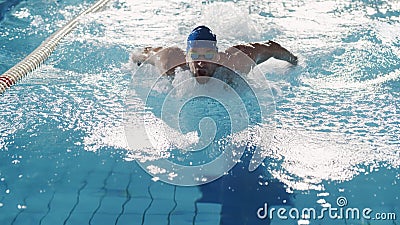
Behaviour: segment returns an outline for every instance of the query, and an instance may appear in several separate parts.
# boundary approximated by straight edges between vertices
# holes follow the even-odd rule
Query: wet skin
[[[187,63],[189,66],[190,70],[198,83],[203,84],[207,83],[209,81],[210,77],[212,77],[215,71],[218,66],[217,62],[219,58],[219,55],[217,51],[212,49],[202,48],[193,48],[188,51],[186,58]]]

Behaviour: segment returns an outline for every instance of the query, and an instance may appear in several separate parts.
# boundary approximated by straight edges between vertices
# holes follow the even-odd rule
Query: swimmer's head
[[[213,75],[217,66],[214,62],[218,61],[218,52],[216,36],[208,27],[204,26],[199,26],[194,29],[189,35],[187,41],[187,49],[186,60],[188,64],[191,71],[198,82],[202,84],[206,83]]]
[[[217,51],[218,50],[216,45],[217,43],[216,35],[212,33],[212,32],[208,27],[204,26],[199,26],[192,30],[187,39],[187,52],[192,48],[206,48],[213,49]]]

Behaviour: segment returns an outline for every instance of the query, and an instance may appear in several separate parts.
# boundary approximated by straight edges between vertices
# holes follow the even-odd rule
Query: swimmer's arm
[[[268,41],[264,43],[251,43],[238,45],[234,46],[227,50],[228,54],[235,51],[239,50],[244,53],[257,64],[260,64],[272,57],[277,59],[286,61],[294,65],[297,65],[298,61],[297,57],[277,43],[272,41]]]
[[[298,61],[298,58],[286,49],[277,43],[272,41],[269,41],[264,43],[256,45],[255,48],[260,48],[259,54],[254,59],[257,64],[263,63],[271,57],[277,59],[286,61],[292,64],[293,65],[297,65]]]
[[[133,52],[131,55],[131,60],[139,66],[144,63],[146,64],[150,64],[157,67],[162,75],[174,75],[175,69],[178,67],[186,67],[185,56],[184,51],[176,47],[170,47],[166,48],[160,47],[154,48],[150,47],[146,47],[140,52]]]
[[[153,56],[158,52],[162,50],[164,48],[162,47],[155,47],[157,48],[150,47],[146,47],[141,51],[136,51],[132,52],[130,57],[131,57],[132,62],[137,64],[139,66],[144,63],[147,64],[155,65],[156,63]]]

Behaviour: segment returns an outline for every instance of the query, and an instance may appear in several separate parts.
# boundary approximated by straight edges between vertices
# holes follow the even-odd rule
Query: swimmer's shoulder
[[[181,48],[172,46],[174,47],[169,47],[161,49],[153,56],[156,60],[155,64],[160,70],[163,75],[173,76],[177,68],[180,68],[184,70],[187,69],[185,58],[186,57],[185,53]]]

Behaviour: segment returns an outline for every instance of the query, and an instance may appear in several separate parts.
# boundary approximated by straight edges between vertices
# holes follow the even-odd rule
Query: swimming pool
[[[257,3],[253,1],[113,1],[101,12],[89,15],[73,32],[64,38],[54,53],[41,67],[1,96],[0,106],[0,224],[399,224],[399,172],[400,158],[399,141],[400,125],[399,101],[400,53],[399,49],[400,7],[398,2],[382,1],[289,1]],[[212,183],[190,187],[175,186],[159,181],[145,172],[133,159],[147,156],[130,150],[125,140],[124,117],[127,89],[138,67],[129,63],[129,53],[138,48],[155,45],[184,47],[187,34],[200,22],[209,25],[217,35],[221,49],[237,43],[274,39],[300,57],[300,64],[294,68],[276,60],[271,60],[260,66],[272,86],[275,102],[274,118],[276,122],[272,143],[266,143],[267,137],[262,136],[255,147],[263,150],[264,164],[252,173],[247,171],[246,156],[231,172]],[[6,13],[0,24],[0,73],[4,72],[23,58],[53,32],[95,1],[44,1],[36,2],[22,1]],[[297,209],[312,208],[318,212],[329,207],[345,209],[372,209],[371,217],[381,213],[387,217],[396,214],[396,220],[330,218],[327,213],[324,218],[313,219],[305,217],[300,219],[281,219],[276,212],[280,209]],[[274,209],[272,219],[262,218],[264,202]],[[195,110],[188,105],[188,112]]]

